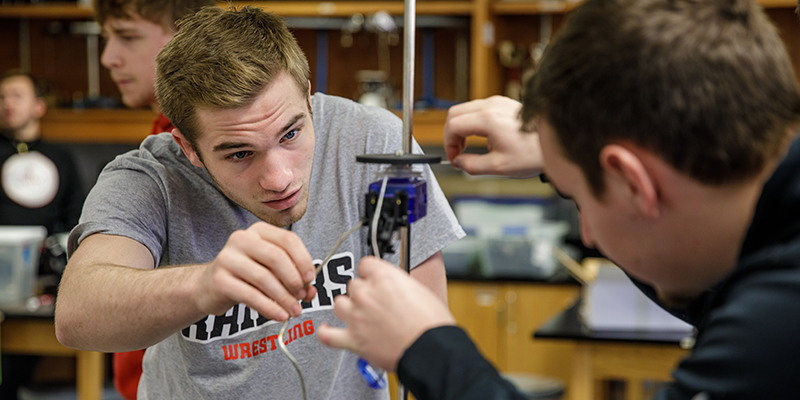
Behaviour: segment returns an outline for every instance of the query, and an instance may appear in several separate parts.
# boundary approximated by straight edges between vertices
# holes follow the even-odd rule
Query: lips
[[[297,188],[297,190],[293,192],[287,196],[282,198],[270,201],[263,202],[263,204],[272,209],[281,211],[290,208],[296,204],[299,199],[300,194],[301,190]]]

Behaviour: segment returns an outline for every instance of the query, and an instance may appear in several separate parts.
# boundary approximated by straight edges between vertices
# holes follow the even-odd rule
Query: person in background
[[[94,0],[95,19],[101,26],[105,43],[101,59],[102,64],[108,69],[122,96],[123,103],[130,108],[150,108],[159,113],[152,126],[150,135],[170,131],[174,128],[169,120],[160,110],[155,94],[155,85],[156,73],[155,64],[156,56],[176,32],[175,21],[205,6],[213,6],[216,2],[209,0]],[[127,400],[134,400],[142,371],[141,366],[144,350],[128,352],[113,353],[113,366],[114,384],[118,392]]]
[[[383,166],[356,163],[357,154],[392,153],[402,145],[402,121],[387,110],[364,106],[347,99],[311,92],[307,59],[281,18],[253,7],[232,10],[207,7],[179,21],[180,30],[157,56],[157,102],[177,129],[146,138],[138,149],[120,156],[106,166],[88,197],[79,224],[70,234],[68,249],[70,256],[57,297],[55,324],[57,339],[65,346],[100,351],[125,351],[146,347],[138,398],[285,399],[301,396],[300,382],[287,358],[278,348],[282,322],[293,316],[283,342],[299,361],[311,399],[386,399],[388,391],[372,389],[359,372],[356,356],[328,348],[315,341],[316,327],[325,322],[340,325],[330,309],[334,295],[345,293],[358,259],[370,252],[365,228],[343,239],[338,247],[334,245],[348,228],[358,228],[363,221],[366,205],[365,193]],[[411,276],[435,292],[439,302],[446,300],[446,278],[440,249],[464,235],[428,165],[416,169],[427,183],[427,215],[414,225],[410,258]],[[399,253],[386,258],[398,263]]]
[[[48,93],[48,84],[42,80],[20,70],[10,70],[0,76],[0,166],[0,186],[0,225],[32,225],[43,226],[47,229],[48,235],[69,232],[78,222],[84,198],[79,174],[71,154],[61,146],[42,141],[40,121],[48,109],[44,98]],[[2,354],[2,381],[0,385],[0,399],[16,399],[19,387],[29,383],[39,357]],[[46,257],[41,257],[42,264]],[[40,273],[47,272],[40,268]]]
[[[0,194],[0,225],[45,225],[49,234],[69,232],[78,222],[83,201],[80,179],[73,158],[62,146],[43,142],[41,138],[40,120],[46,112],[45,96],[49,87],[44,81],[19,71],[8,71],[0,77],[0,128],[1,132],[0,159],[2,163],[2,182],[3,190]],[[30,179],[24,172],[35,173],[36,179]]]
[[[750,0],[589,0],[571,13],[527,88],[521,108],[501,97],[461,105],[449,113],[445,135],[448,157],[464,170],[530,176],[542,171],[560,194],[572,198],[580,209],[582,239],[620,266],[648,296],[698,330],[693,351],[673,370],[674,381],[656,395],[656,399],[796,399],[800,390],[800,341],[800,170],[800,140],[796,140],[800,116],[800,90],[784,45],[762,8]],[[435,307],[432,295],[393,267],[368,257],[359,264],[360,278],[351,282],[349,296],[337,296],[334,312],[348,324],[346,329],[321,326],[317,337],[325,344],[354,351],[378,366],[397,371],[401,382],[419,399],[524,399],[479,353],[442,303]],[[464,137],[474,134],[488,136],[493,146],[487,156],[461,155]]]

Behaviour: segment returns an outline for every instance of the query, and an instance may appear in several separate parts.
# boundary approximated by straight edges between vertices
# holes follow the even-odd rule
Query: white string
[[[374,256],[381,258],[377,243],[377,227],[381,212],[384,197],[388,179],[388,174],[383,179],[374,214],[370,229],[371,235],[371,242]]]
[[[292,364],[298,374],[302,390],[303,399],[307,400],[307,394],[303,375],[300,369],[297,361],[288,350],[283,339],[291,318],[290,316],[283,324],[278,336],[279,347]],[[363,221],[359,221],[356,225],[342,235],[337,241],[332,249],[327,255],[320,265],[315,268],[315,277],[318,276],[324,265],[326,265],[346,238],[358,229],[363,225]]]

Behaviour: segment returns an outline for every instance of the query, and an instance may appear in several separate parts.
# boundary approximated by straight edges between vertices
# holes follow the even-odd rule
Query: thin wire
[[[378,249],[377,240],[377,227],[381,212],[384,197],[388,179],[388,174],[383,179],[381,188],[373,218],[370,229],[371,235],[371,242],[373,251],[373,255],[380,258],[381,256]]]
[[[304,377],[300,369],[297,361],[288,350],[283,339],[291,318],[287,318],[279,332],[278,339],[280,349],[289,360],[298,374],[302,390],[303,399],[307,400],[307,396],[306,387],[304,381]],[[363,221],[360,221],[341,236],[335,244],[331,251],[327,255],[320,265],[315,268],[315,276],[318,276],[324,265],[326,265],[345,239],[363,225]]]

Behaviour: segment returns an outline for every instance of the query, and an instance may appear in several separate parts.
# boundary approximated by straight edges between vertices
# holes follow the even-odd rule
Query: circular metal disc
[[[385,154],[364,154],[356,157],[357,162],[376,164],[406,165],[413,164],[432,164],[441,162],[441,157],[422,154],[407,154],[403,155]]]

